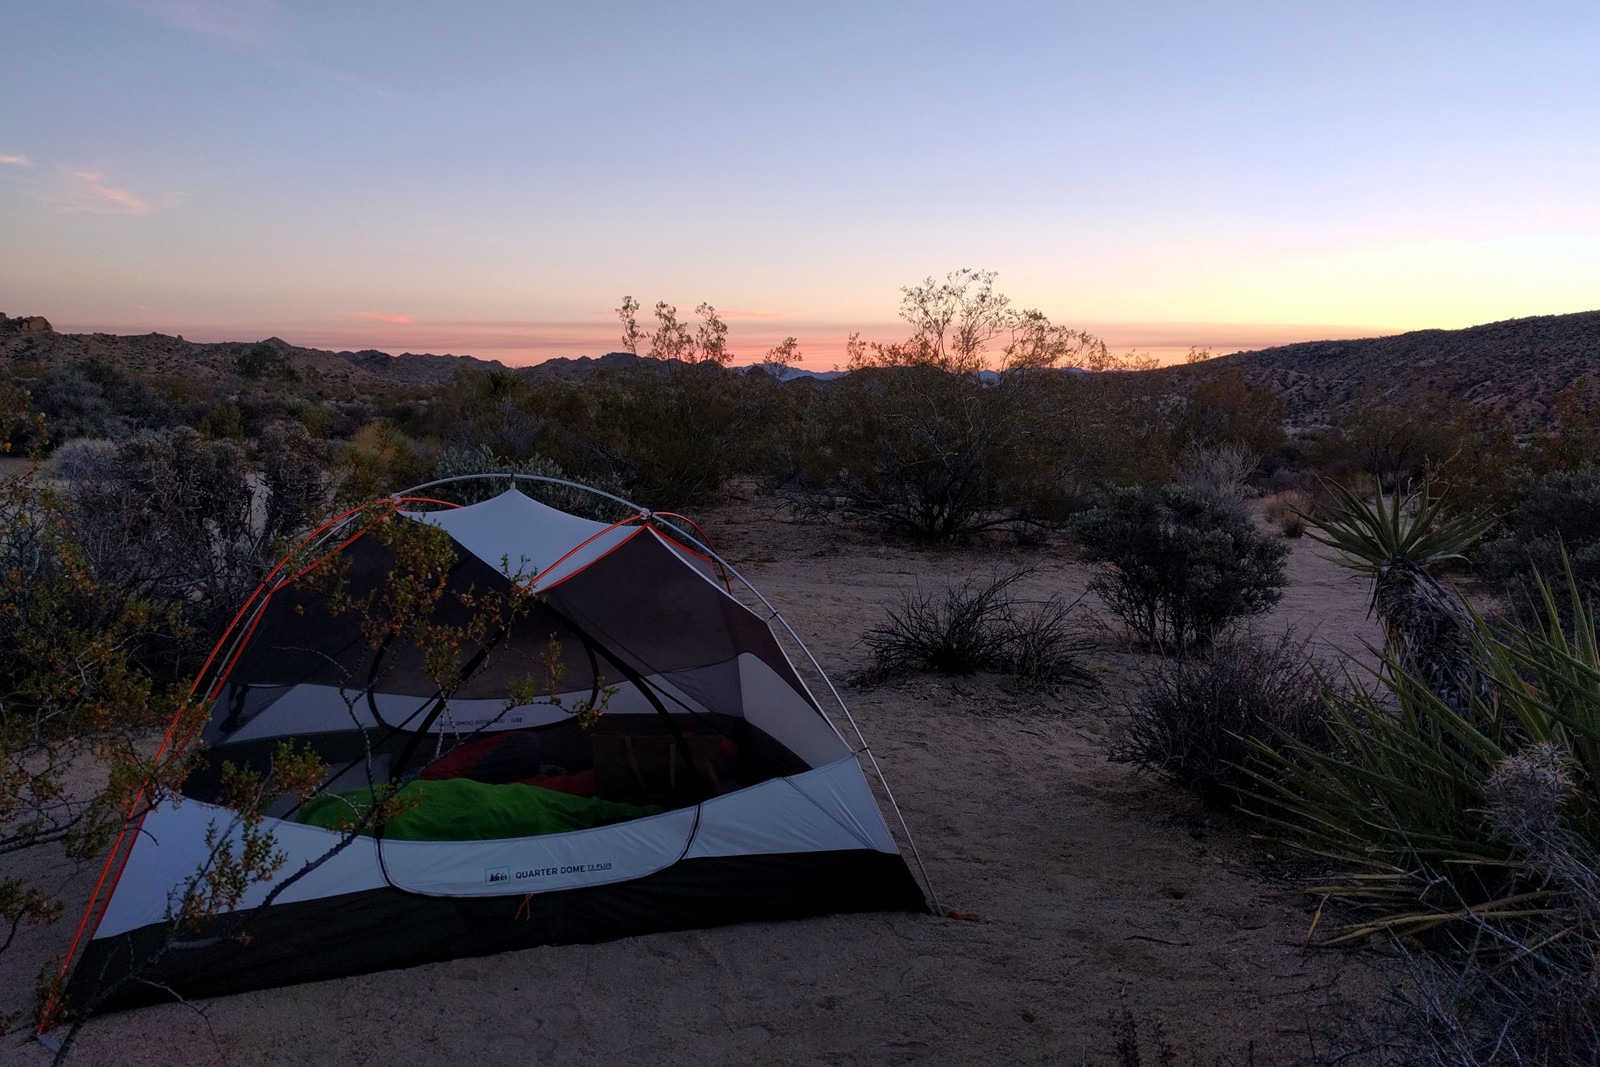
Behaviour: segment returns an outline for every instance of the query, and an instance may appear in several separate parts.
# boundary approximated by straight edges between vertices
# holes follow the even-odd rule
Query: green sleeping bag
[[[414,781],[399,789],[394,805],[402,809],[384,824],[385,839],[443,841],[507,839],[561,833],[663,812],[661,806],[640,806],[573,795],[519,783],[489,784],[466,779]],[[303,803],[296,821],[334,831],[353,824],[372,805],[372,792],[366,788],[315,797]]]

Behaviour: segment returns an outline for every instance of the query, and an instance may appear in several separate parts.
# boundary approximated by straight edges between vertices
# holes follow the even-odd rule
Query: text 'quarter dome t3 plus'
[[[676,523],[635,510],[613,524],[557,510],[513,488],[465,507],[411,493],[344,516],[307,539],[243,609],[201,679],[212,705],[203,763],[176,798],[159,801],[115,849],[80,931],[90,934],[72,964],[67,1003],[107,1010],[178,996],[205,996],[549,943],[595,941],[654,931],[846,911],[927,909],[851,746],[823,712],[764,619],[723,588],[724,565]],[[244,849],[240,820],[225,800],[233,766],[268,776],[289,745],[327,769],[317,790],[276,798],[262,822],[285,861],[218,919],[191,928],[174,920],[221,837]],[[560,483],[523,476],[517,482],[535,494],[564,490]]]

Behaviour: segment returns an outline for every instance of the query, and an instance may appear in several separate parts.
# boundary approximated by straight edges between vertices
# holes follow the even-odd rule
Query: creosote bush
[[[1263,613],[1279,601],[1284,586],[1287,545],[1260,532],[1242,506],[1212,493],[1171,484],[1161,489],[1139,488],[1116,489],[1105,494],[1096,507],[1074,520],[1073,534],[1088,561],[1109,563],[1111,568],[1097,576],[1090,587],[1135,635],[1158,650],[1178,653],[1209,642],[1230,621]]]
[[[981,671],[1007,672],[1023,686],[1089,683],[1092,679],[1075,657],[1084,645],[1068,622],[1074,605],[1055,595],[1038,602],[1019,601],[1013,588],[1031,573],[1024,569],[994,576],[984,585],[970,578],[935,595],[919,591],[905,593],[900,608],[890,611],[884,625],[868,631],[863,638],[874,657],[868,680],[881,679],[911,670],[930,670],[948,674],[969,674]]]
[[[1244,632],[1223,637],[1207,653],[1160,662],[1147,678],[1146,689],[1130,704],[1128,733],[1113,752],[1113,760],[1141,765],[1199,793],[1208,806],[1232,807],[1251,786],[1251,780],[1242,768],[1252,760],[1252,743],[1281,748],[1284,737],[1320,749],[1326,736],[1327,712],[1322,695],[1322,685],[1307,654],[1306,643],[1291,631],[1272,639]]]

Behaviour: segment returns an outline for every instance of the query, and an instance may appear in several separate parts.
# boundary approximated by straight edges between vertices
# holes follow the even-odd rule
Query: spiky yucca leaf
[[[1419,492],[1385,494],[1380,484],[1371,504],[1347,487],[1330,486],[1336,501],[1315,523],[1308,536],[1340,551],[1344,564],[1373,577],[1372,609],[1379,615],[1389,653],[1402,670],[1423,680],[1428,688],[1459,715],[1467,716],[1472,699],[1486,695],[1472,664],[1469,610],[1457,595],[1440,583],[1431,570],[1461,555],[1495,520],[1482,514],[1449,516],[1444,513],[1445,494],[1435,494],[1425,485]]]
[[[1595,637],[1593,608],[1582,604],[1569,567],[1567,592],[1574,598],[1578,635],[1570,639],[1561,628],[1555,598],[1547,582],[1539,581],[1544,617],[1537,625],[1492,627],[1473,614],[1469,633],[1475,670],[1489,681],[1463,715],[1389,654],[1377,674],[1380,690],[1335,698],[1328,751],[1295,744],[1254,746],[1266,770],[1257,774],[1256,809],[1276,836],[1299,848],[1331,860],[1346,870],[1344,884],[1318,887],[1320,893],[1389,906],[1385,917],[1346,928],[1338,937],[1355,937],[1380,929],[1415,932],[1459,918],[1505,918],[1537,910],[1540,888],[1522,879],[1522,860],[1506,842],[1497,838],[1487,814],[1489,777],[1509,758],[1529,744],[1548,744],[1573,758],[1579,787],[1561,814],[1565,826],[1592,846],[1600,845],[1600,644]]]
[[[1426,569],[1457,559],[1497,522],[1496,516],[1481,514],[1445,515],[1446,493],[1434,493],[1427,486],[1413,494],[1386,494],[1379,484],[1372,504],[1345,486],[1329,484],[1334,501],[1315,516],[1305,516],[1310,525],[1305,535],[1342,553],[1344,564],[1370,576],[1391,560],[1402,559]]]

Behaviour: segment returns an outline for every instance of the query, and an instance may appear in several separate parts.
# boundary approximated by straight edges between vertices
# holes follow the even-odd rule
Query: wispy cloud
[[[368,312],[346,312],[346,316],[373,321],[399,325],[413,325],[412,317],[405,315],[386,315]]]
[[[182,193],[169,192],[154,200],[112,183],[101,170],[90,168],[61,167],[58,181],[42,190],[41,197],[64,212],[105,214],[145,215],[174,206],[182,200]]]
[[[391,101],[403,99],[403,95],[391,87],[308,58],[302,39],[303,28],[291,12],[277,8],[272,0],[107,0],[112,3],[185,32],[229,44],[257,56],[261,61],[310,77],[332,81],[360,93]]]
[[[0,154],[0,164],[16,166],[32,166],[31,161],[27,156],[21,155]]]
[[[242,44],[260,43],[266,37],[274,9],[271,0],[119,0],[121,5],[185,31]]]

